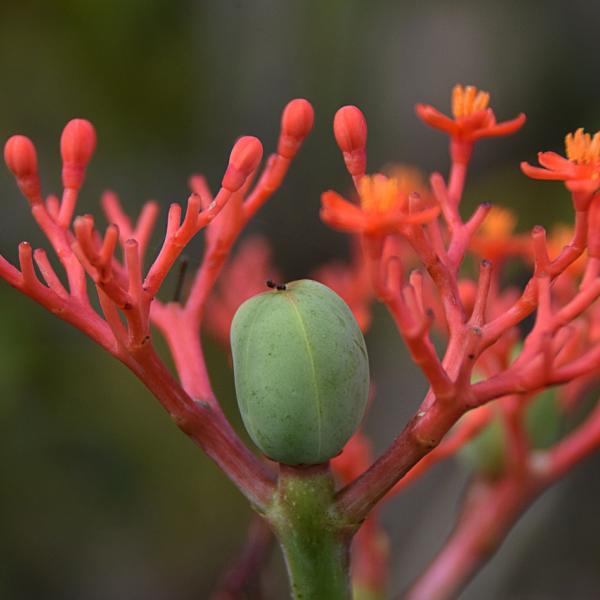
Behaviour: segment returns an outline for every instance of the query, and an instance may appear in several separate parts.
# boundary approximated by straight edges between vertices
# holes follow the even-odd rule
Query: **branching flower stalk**
[[[419,408],[383,454],[375,459],[367,436],[359,428],[336,458],[318,465],[277,464],[247,448],[229,424],[212,389],[199,334],[203,326],[227,347],[233,315],[243,302],[264,289],[264,280],[275,277],[267,242],[254,238],[243,239],[235,256],[229,257],[246,224],[278,189],[313,124],[313,109],[305,99],[292,100],[283,111],[278,147],[261,170],[262,146],[256,137],[241,137],[234,145],[218,192],[213,196],[203,176],[193,175],[187,205],[171,204],[162,247],[148,268],[143,267],[159,210],[157,202],[146,203],[135,223],[127,216],[114,192],[106,192],[101,200],[108,226],[101,232],[91,214],[74,218],[77,200],[97,140],[91,123],[79,118],[67,123],[61,138],[63,195],[42,195],[34,145],[26,136],[12,136],[5,145],[5,160],[65,274],[57,274],[46,252],[21,242],[17,268],[0,256],[0,276],[9,284],[77,328],[127,366],[156,397],[180,429],[202,448],[237,486],[278,539],[287,563],[294,598],[387,598],[389,545],[377,514],[380,504],[401,492],[436,463],[460,453],[469,460],[474,473],[455,529],[435,559],[406,593],[413,600],[454,598],[499,546],[520,514],[547,488],[600,446],[600,407],[593,408],[580,426],[567,432],[562,425],[579,406],[600,365],[600,136],[578,131],[566,137],[566,157],[553,152],[539,153],[539,168],[523,162],[522,171],[532,178],[563,181],[572,201],[575,224],[549,233],[537,225],[529,235],[515,232],[516,216],[485,201],[465,220],[460,207],[472,154],[479,139],[513,134],[525,123],[525,115],[499,123],[489,105],[490,95],[471,86],[455,86],[452,97],[452,118],[427,105],[417,105],[418,117],[450,138],[450,169],[447,177],[433,172],[427,183],[414,168],[398,167],[384,173],[367,174],[367,123],[357,106],[342,107],[334,117],[334,134],[355,190],[349,200],[330,190],[322,195],[321,219],[329,226],[352,236],[352,262],[322,265],[313,276],[343,297],[363,331],[369,327],[373,301],[383,304],[430,387]],[[161,302],[156,295],[185,247],[203,229],[205,246],[203,258],[184,301]],[[268,535],[260,525],[251,527],[248,549],[220,584],[219,598],[229,589],[241,590],[268,548]],[[502,270],[516,259],[532,271],[523,290],[503,283]],[[177,371],[173,375],[153,348],[153,327],[164,336]],[[444,352],[439,355],[431,336],[445,338]],[[464,275],[473,257],[477,266],[475,279]],[[524,334],[521,324],[534,314],[534,326]],[[99,312],[87,295],[93,289],[98,297]]]

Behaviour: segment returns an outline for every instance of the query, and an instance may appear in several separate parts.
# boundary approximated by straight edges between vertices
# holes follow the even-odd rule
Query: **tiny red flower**
[[[343,231],[376,235],[384,235],[397,231],[402,225],[427,223],[436,218],[439,213],[439,206],[428,206],[424,198],[420,199],[419,193],[424,186],[412,177],[388,177],[382,174],[376,174],[372,176],[363,176],[358,183],[360,205],[349,202],[334,191],[327,191],[322,194],[321,218],[325,223],[334,228]]]
[[[538,160],[542,167],[533,166],[525,162],[521,162],[521,168],[526,175],[535,179],[568,181],[581,180],[598,180],[600,176],[600,131],[592,137],[589,133],[584,133],[583,128],[579,128],[574,134],[568,134],[565,139],[566,157],[551,151],[538,153]]]
[[[528,176],[535,179],[564,181],[567,188],[574,193],[574,198],[581,208],[585,209],[588,205],[594,192],[600,187],[600,131],[593,135],[584,132],[584,128],[580,128],[574,133],[568,134],[565,139],[565,156],[550,151],[538,153],[538,160],[541,167],[533,166],[526,162],[521,162],[521,169]]]
[[[429,125],[446,132],[453,137],[472,142],[482,138],[508,135],[517,131],[524,124],[526,116],[522,113],[512,120],[497,123],[493,110],[488,106],[490,97],[489,92],[479,91],[475,86],[463,86],[458,84],[453,88],[452,97],[452,107],[453,119],[445,115],[430,105],[422,104],[417,104],[416,109],[418,116]]]
[[[482,138],[503,136],[511,134],[521,128],[526,119],[525,114],[521,113],[513,119],[498,123],[492,109],[488,107],[490,97],[489,93],[479,90],[473,86],[464,86],[458,84],[453,88],[452,97],[452,113],[454,118],[450,118],[428,104],[417,104],[416,109],[417,114],[425,123],[450,135],[453,143],[452,150],[452,159],[458,162],[468,162],[473,143]]]

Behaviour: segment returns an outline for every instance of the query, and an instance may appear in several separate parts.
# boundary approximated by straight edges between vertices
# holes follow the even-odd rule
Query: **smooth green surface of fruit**
[[[338,454],[358,426],[363,416],[369,390],[369,366],[364,338],[349,308],[341,298],[326,286],[312,280],[301,280],[287,284],[284,290],[272,290],[249,299],[238,310],[232,322],[231,341],[237,399],[245,426],[256,445],[271,459],[291,465],[321,463]]]

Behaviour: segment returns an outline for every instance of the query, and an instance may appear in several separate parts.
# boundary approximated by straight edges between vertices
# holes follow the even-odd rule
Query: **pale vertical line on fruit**
[[[318,433],[318,455],[321,455],[322,441],[322,404],[319,389],[317,382],[317,373],[307,331],[301,314],[293,297],[289,294],[285,294],[286,299],[289,301],[295,312],[302,332],[306,347],[308,357],[312,372],[316,401],[316,406]]]

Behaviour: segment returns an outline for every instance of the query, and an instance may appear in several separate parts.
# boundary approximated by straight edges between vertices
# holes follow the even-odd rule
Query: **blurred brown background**
[[[19,132],[31,136],[38,145],[45,191],[59,190],[58,140],[62,126],[71,117],[84,116],[96,124],[99,142],[78,212],[99,214],[98,197],[103,188],[115,188],[133,213],[150,196],[164,204],[186,198],[186,179],[191,172],[202,171],[216,188],[233,141],[240,133],[259,135],[268,151],[275,145],[280,111],[289,99],[303,95],[315,105],[316,126],[282,189],[249,228],[270,237],[285,278],[302,277],[324,260],[347,253],[346,239],[318,222],[319,194],[328,187],[344,192],[350,184],[331,134],[331,119],[337,107],[350,102],[363,107],[369,121],[369,160],[372,171],[391,161],[416,163],[426,170],[447,168],[446,139],[416,121],[413,104],[425,100],[447,111],[451,86],[458,81],[489,89],[499,120],[525,110],[530,119],[522,132],[513,138],[480,144],[467,191],[467,207],[485,199],[518,208],[522,227],[570,219],[569,201],[560,186],[528,181],[518,171],[519,160],[532,160],[539,149],[560,149],[563,134],[583,125],[594,132],[600,126],[600,55],[597,50],[600,9],[588,1],[502,2],[464,0],[411,3],[370,0],[127,0],[3,1],[0,5],[0,138]],[[0,598],[188,600],[207,597],[221,569],[241,544],[250,513],[244,501],[224,477],[171,423],[145,389],[124,369],[78,333],[0,283]],[[599,459],[585,464],[538,503],[519,524],[492,564],[477,577],[463,598],[592,598],[600,585]],[[393,593],[398,593],[431,558],[447,534],[467,475],[459,465],[446,463],[383,510],[393,543]],[[400,429],[424,392],[424,381],[410,364],[386,317],[380,310],[368,339],[379,396],[367,425],[381,451]],[[0,253],[14,261],[19,240],[43,243],[7,170],[1,173]],[[239,425],[225,353],[207,340],[215,386],[231,418]],[[264,580],[273,598],[285,595],[279,558],[275,558]]]

